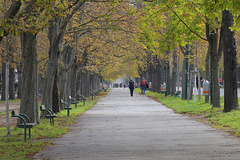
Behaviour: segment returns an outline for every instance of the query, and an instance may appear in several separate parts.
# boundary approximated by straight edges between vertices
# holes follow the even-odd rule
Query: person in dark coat
[[[134,85],[134,81],[133,83],[132,78],[129,82],[130,95],[133,96]]]

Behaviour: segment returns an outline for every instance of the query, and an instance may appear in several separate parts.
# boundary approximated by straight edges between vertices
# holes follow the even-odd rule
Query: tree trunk
[[[31,122],[34,122],[39,123],[38,108],[38,94],[37,79],[38,71],[37,42],[36,35],[33,34],[28,32],[24,32],[22,36],[23,43],[22,50],[22,62],[23,66],[22,75],[22,97],[20,107],[20,113],[24,113],[25,114],[29,117]]]
[[[73,8],[69,14],[65,17],[61,19],[58,17],[54,19],[51,23],[49,27],[49,31],[48,36],[50,42],[49,57],[49,61],[45,77],[43,90],[42,103],[43,104],[50,108],[52,108],[52,102],[53,98],[52,97],[52,93],[54,82],[55,76],[54,76],[56,73],[58,65],[58,60],[60,56],[60,45],[62,44],[64,35],[65,34],[67,25],[70,20],[74,14],[76,12],[85,4],[86,0],[82,0],[84,1],[77,2],[73,7]]]
[[[52,109],[54,113],[60,112],[60,104],[59,95],[58,80],[58,73],[56,72],[54,80],[53,93],[52,92],[53,96],[52,105]]]
[[[81,75],[82,75],[81,79],[82,77],[82,94],[86,97],[90,96],[89,95],[90,87],[90,76],[88,71],[87,70],[83,70]]]
[[[223,38],[224,50],[223,48],[224,54],[224,112],[229,112],[234,109],[238,109],[238,103],[237,84],[237,79],[236,75],[237,71],[237,59],[236,44],[235,39],[234,32],[229,29],[233,24],[233,17],[231,13],[229,11],[225,10],[226,11],[223,11],[222,25],[223,33]]]
[[[71,95],[72,97],[76,97],[77,91],[76,92],[77,86],[76,88],[77,82],[77,80],[78,66],[75,64],[73,65],[71,71],[72,69],[71,78],[71,85],[70,83],[71,87]]]
[[[76,99],[79,100],[80,100],[81,88],[81,73],[79,70],[77,74],[76,88]]]
[[[155,71],[154,71],[155,73],[153,78],[152,89],[153,87],[153,92],[161,92],[161,75],[162,67],[160,62],[157,58],[156,63]]]
[[[18,66],[17,68],[18,74],[18,87],[17,94],[17,98],[21,98],[21,92],[22,88],[21,90],[22,86],[22,69],[21,71],[22,67]]]
[[[167,59],[166,68],[166,76],[167,80],[166,81],[167,89],[166,92],[167,90],[167,95],[170,95],[171,88],[171,84],[170,73],[170,67],[169,62]]]
[[[171,84],[171,95],[173,96],[175,94],[176,90],[177,74],[177,57],[176,50],[174,50],[173,53],[173,63],[172,72],[172,76],[171,81],[172,79]]]
[[[186,73],[185,75],[186,71],[186,68],[185,70],[186,66],[186,57],[183,62],[182,75],[182,80],[181,85],[182,83],[181,87],[182,85],[182,92],[181,99],[183,100],[187,100],[186,96],[185,95],[186,91],[185,87],[186,89],[185,85],[186,87],[186,77],[185,79]]]
[[[205,75],[205,79],[210,82],[210,52],[211,48],[209,47],[211,47],[209,43],[208,48],[208,50],[205,61],[205,71],[206,69]],[[209,101],[209,95],[205,96],[205,103],[208,103]]]
[[[4,61],[2,64],[2,89],[1,100],[4,101],[5,101],[5,96],[6,98],[5,94],[6,95],[5,91],[6,85],[6,79],[5,81],[6,77],[5,78],[6,74],[6,64]]]
[[[189,86],[188,90],[190,91],[190,98],[192,101],[193,96],[193,92],[194,82],[194,74],[191,73],[191,71],[194,71],[194,66],[195,65],[191,64],[189,66],[189,75],[188,73],[189,77]],[[192,83],[190,87],[190,84],[190,74],[192,74]],[[188,92],[188,94],[189,94],[189,93]]]
[[[15,69],[11,67],[9,70],[9,99],[11,100],[15,100]]]
[[[213,38],[211,42],[210,41],[211,47],[211,56],[212,80],[212,107],[221,107],[220,104],[220,94],[219,77],[219,60],[220,58],[218,54],[218,35],[217,30],[213,33]]]
[[[59,19],[55,19],[54,22],[51,23],[49,29],[49,33],[48,37],[50,42],[49,59],[49,61],[47,69],[45,76],[43,88],[42,103],[44,105],[47,107],[52,109],[52,94],[55,76],[57,69],[59,56],[60,54],[60,46],[59,46],[61,41],[58,34],[58,25]]]

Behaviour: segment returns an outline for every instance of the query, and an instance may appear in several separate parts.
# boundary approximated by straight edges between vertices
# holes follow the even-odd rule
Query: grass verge
[[[212,126],[213,127],[224,130],[225,131],[230,133],[235,136],[240,137],[240,111],[238,110],[234,110],[230,112],[226,113],[222,112],[223,110],[224,102],[224,98],[222,95],[220,101],[222,107],[216,108],[211,108],[213,107],[209,103],[205,103],[205,99],[203,95],[200,101],[193,102],[195,101],[190,99],[189,104],[187,100],[181,100],[181,97],[177,97],[175,98],[172,96],[165,97],[165,95],[163,94],[154,92],[146,91],[146,96],[153,98],[153,99],[158,101],[169,108],[173,109],[176,113],[183,114],[190,116],[197,120]],[[138,88],[134,90],[137,92],[141,92],[139,88]]]
[[[69,131],[70,125],[74,123],[77,118],[87,110],[91,108],[97,101],[99,97],[107,95],[108,92],[100,92],[95,98],[95,100],[91,100],[90,97],[86,102],[85,106],[83,106],[83,103],[78,103],[78,107],[76,109],[74,104],[72,107],[74,108],[70,111],[70,115],[71,116],[67,117],[67,111],[62,111],[59,113],[57,118],[55,118],[55,122],[54,127],[50,125],[49,119],[40,119],[40,125],[35,126],[31,130],[32,140],[27,139],[27,142],[24,142],[24,129],[20,128],[14,126],[10,128],[11,135],[7,137],[6,134],[6,127],[1,127],[0,130],[0,160],[27,159],[32,159],[32,156],[39,151],[43,150],[45,147],[53,144],[52,138],[58,138]]]

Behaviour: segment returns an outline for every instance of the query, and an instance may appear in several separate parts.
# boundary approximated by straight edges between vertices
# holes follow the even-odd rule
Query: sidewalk
[[[135,93],[133,97],[130,97],[129,89],[113,89],[107,96],[102,98],[95,106],[83,114],[71,128],[71,132],[54,141],[55,145],[49,147],[35,155],[34,159],[61,159],[65,160],[69,159],[88,160],[238,160],[240,156],[240,140],[220,130],[218,130],[194,120],[189,117],[176,114],[172,110],[167,108],[161,104],[145,96],[141,96]]]

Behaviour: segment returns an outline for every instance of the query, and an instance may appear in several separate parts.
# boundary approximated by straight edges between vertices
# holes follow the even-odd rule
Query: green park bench
[[[88,99],[84,98],[86,97],[80,94],[77,95],[81,98],[82,102],[83,100],[83,104],[85,107],[85,101]]]
[[[69,116],[70,112],[71,108],[72,109],[74,108],[70,107],[68,103],[63,101],[64,100],[60,100],[60,104],[63,104],[64,105],[63,109],[67,110],[67,116]]]
[[[93,96],[95,96],[100,92],[103,90],[99,88],[100,89],[95,90],[91,90],[90,93],[91,97],[92,95],[92,99],[93,101]]]
[[[54,127],[54,118],[58,117],[56,116],[58,115],[54,115],[53,111],[49,108],[46,108],[45,105],[41,105],[40,108],[40,109],[42,112],[46,112],[49,113],[45,115],[45,118],[49,118],[50,120],[50,125],[53,125]]]
[[[181,95],[181,91],[176,91],[174,95],[174,97],[180,97]]]
[[[92,101],[93,100],[93,96],[95,96],[95,92],[93,91],[91,91],[89,92],[92,97]]]
[[[71,104],[75,104],[75,108],[77,108],[77,104],[80,102],[76,100],[77,99],[70,96],[68,97],[71,103]]]
[[[27,135],[26,131],[28,127],[29,130],[29,140],[31,137],[31,128],[32,128],[37,124],[35,123],[30,123],[30,120],[28,116],[24,114],[18,113],[18,110],[13,110],[11,113],[11,117],[16,117],[20,118],[22,122],[19,124],[17,124],[17,127],[22,128],[24,128],[24,140],[26,143],[26,133]]]

